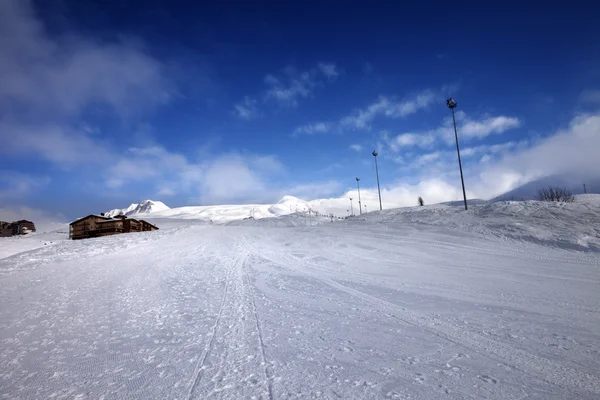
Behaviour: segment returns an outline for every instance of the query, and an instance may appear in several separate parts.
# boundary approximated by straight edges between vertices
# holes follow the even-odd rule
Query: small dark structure
[[[69,235],[70,239],[74,240],[113,235],[117,234],[126,233],[148,231],[158,230],[158,227],[146,221],[128,218],[125,216],[118,216],[113,218],[102,215],[96,215],[92,214],[74,221],[70,225]]]
[[[9,223],[4,221],[0,221],[0,237],[9,237],[15,235],[22,235],[37,231],[33,222],[26,220],[21,220],[13,222]]]
[[[12,236],[12,228],[10,223],[4,221],[0,221],[0,237],[8,237]]]

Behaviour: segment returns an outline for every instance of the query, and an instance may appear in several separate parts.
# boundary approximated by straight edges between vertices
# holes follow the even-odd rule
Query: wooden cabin
[[[34,223],[32,221],[24,220],[21,220],[11,223],[13,232],[14,235],[24,234],[29,233],[37,231],[36,230]]]
[[[4,221],[0,221],[0,237],[9,237],[15,235],[22,235],[36,231],[34,223],[30,221],[26,220],[21,220],[9,223]]]
[[[0,221],[0,237],[8,237],[12,236],[12,228],[10,223],[4,221]]]
[[[70,224],[70,239],[74,240],[112,235],[124,233],[158,230],[157,227],[145,221],[128,218],[125,216],[118,216],[114,218],[107,217],[103,215],[95,215],[93,214],[86,217],[78,219]]]

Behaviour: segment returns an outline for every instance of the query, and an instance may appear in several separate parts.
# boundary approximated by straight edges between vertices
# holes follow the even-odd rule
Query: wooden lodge
[[[22,235],[36,231],[35,225],[33,222],[26,220],[20,220],[9,223],[0,220],[0,237],[9,237],[15,235]]]
[[[92,214],[70,223],[69,238],[74,240],[114,235],[124,233],[138,232],[158,230],[158,227],[146,221],[129,218],[125,216],[118,216],[113,218],[102,215],[96,215]]]

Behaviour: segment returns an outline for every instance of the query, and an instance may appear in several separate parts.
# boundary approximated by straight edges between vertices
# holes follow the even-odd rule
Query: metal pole
[[[375,159],[376,171],[377,180],[379,199],[380,207],[380,211],[382,211],[382,204],[381,199],[380,186],[378,172],[378,168],[377,157],[378,153],[376,151],[372,151],[374,152],[372,153]]]
[[[585,183],[584,185],[583,183],[584,193],[585,194],[587,194],[586,187]]]
[[[358,195],[359,201],[358,199],[359,207],[359,214],[362,215],[362,207],[360,195],[360,189],[359,182],[360,180],[357,176],[356,178],[358,191]]]
[[[351,215],[354,216],[353,207],[352,198],[350,198],[351,206]]]
[[[461,161],[459,147],[455,117],[454,108],[451,108],[453,119],[455,135],[457,152],[459,165],[461,180],[463,194],[465,210],[469,209],[468,208],[467,205],[467,201],[465,188],[463,174]]]

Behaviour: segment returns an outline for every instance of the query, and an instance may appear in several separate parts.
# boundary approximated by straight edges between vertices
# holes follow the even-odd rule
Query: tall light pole
[[[362,209],[360,193],[360,188],[359,184],[360,178],[356,177],[355,179],[356,179],[358,191],[358,200],[359,210],[359,214],[362,215]]]
[[[451,109],[453,118],[455,136],[459,167],[460,171],[461,180],[463,195],[465,210],[467,210],[467,201],[465,188],[462,167],[457,132],[455,116],[454,109],[457,105],[456,101],[452,98],[449,98],[446,103],[449,109]]]
[[[365,206],[365,213],[367,213],[367,206],[365,203],[364,208]]]
[[[378,190],[380,207],[380,211],[382,211],[382,204],[381,199],[380,186],[378,172],[378,167],[377,158],[378,154],[376,150],[375,149],[372,153],[372,156],[373,154],[375,161],[376,171]]]
[[[353,209],[353,202],[352,204],[353,198],[349,198],[351,203],[351,216],[354,216]]]

